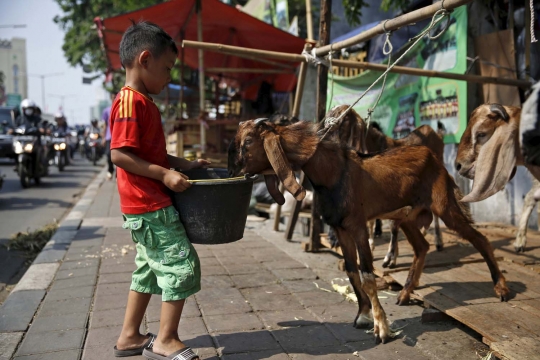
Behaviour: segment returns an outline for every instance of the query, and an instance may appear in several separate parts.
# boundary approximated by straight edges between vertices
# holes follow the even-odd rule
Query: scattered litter
[[[73,276],[73,273],[69,273],[68,276],[69,277]]]
[[[387,298],[389,297],[385,296],[378,295],[378,298],[381,299],[389,299]]]
[[[299,320],[303,320],[303,318],[299,317],[294,317],[294,319],[298,321]]]
[[[481,358],[481,360],[491,360],[491,359],[493,352],[494,351],[490,351],[486,356]]]
[[[386,291],[381,291],[382,293],[393,296],[397,296],[397,294],[388,292]]]
[[[504,338],[508,338],[508,336],[506,335],[500,335]]]
[[[353,355],[357,357],[360,357],[360,355],[359,351],[355,351],[354,353],[353,351]]]
[[[315,282],[313,282],[317,288],[317,289],[328,292],[332,293],[330,292],[333,292],[329,290],[324,288],[319,287],[319,285]]]
[[[124,248],[123,247],[121,251],[122,255],[126,255],[128,252],[128,250]]]
[[[272,294],[272,292],[266,291],[267,294]]]

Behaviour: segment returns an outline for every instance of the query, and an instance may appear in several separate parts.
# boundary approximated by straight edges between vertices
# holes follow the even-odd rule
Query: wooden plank
[[[524,337],[516,340],[509,340],[497,342],[493,342],[490,347],[495,353],[495,355],[502,359],[513,360],[538,360],[540,357],[540,341],[538,338],[528,337]]]

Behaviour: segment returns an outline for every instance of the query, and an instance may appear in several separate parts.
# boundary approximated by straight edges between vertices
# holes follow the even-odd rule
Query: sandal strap
[[[198,355],[194,353],[192,349],[189,347],[185,347],[187,348],[183,349],[170,360],[190,360],[197,359],[198,357]]]
[[[145,347],[145,348],[150,349],[154,348],[153,347],[153,345],[156,339],[156,335],[150,332],[145,335],[149,336],[149,339]]]

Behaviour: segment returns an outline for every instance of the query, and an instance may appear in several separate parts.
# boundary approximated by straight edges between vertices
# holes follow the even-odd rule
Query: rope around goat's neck
[[[394,63],[390,64],[390,60],[386,71],[382,74],[362,93],[358,99],[336,118],[334,117],[328,117],[323,120],[327,129],[323,136],[321,137],[320,141],[324,140],[327,135],[360,100],[383,78],[385,78],[388,73],[395,66],[415,47],[423,37],[427,34],[429,39],[434,40],[438,38],[448,29],[450,22],[450,12],[444,8],[444,0],[442,0],[441,7],[433,16],[430,24],[426,29],[416,36],[408,40],[415,40]],[[443,18],[447,18],[447,21],[443,30],[439,33],[435,35],[431,35],[430,32]],[[376,103],[377,105],[380,96]]]

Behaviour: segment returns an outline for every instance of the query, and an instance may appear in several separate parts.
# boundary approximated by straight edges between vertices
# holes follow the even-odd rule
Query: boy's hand
[[[168,170],[165,175],[163,179],[163,183],[170,189],[176,192],[183,192],[188,188],[192,185],[188,182],[188,178],[185,174],[172,170]]]
[[[211,164],[212,163],[208,161],[203,159],[198,159],[191,162],[191,167],[189,168],[194,169],[203,168]]]

